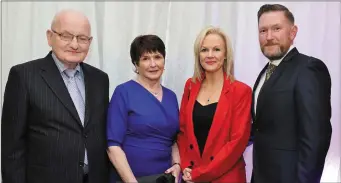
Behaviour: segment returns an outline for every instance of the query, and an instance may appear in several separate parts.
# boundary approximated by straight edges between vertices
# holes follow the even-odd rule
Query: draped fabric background
[[[156,34],[162,38],[166,45],[166,68],[163,78],[162,83],[173,90],[177,95],[180,104],[185,80],[192,75],[193,67],[193,46],[195,38],[201,29],[208,25],[215,25],[221,27],[230,36],[235,52],[235,74],[237,79],[253,87],[256,78],[267,61],[260,51],[258,42],[257,21],[257,11],[264,2],[116,2],[2,2],[1,7],[1,84],[1,94],[0,101],[2,105],[4,91],[10,67],[14,65],[45,56],[50,49],[47,43],[45,32],[50,26],[52,18],[57,11],[66,8],[81,10],[88,16],[92,25],[92,34],[94,38],[91,46],[91,50],[86,62],[107,72],[110,78],[110,94],[117,85],[134,77],[133,66],[130,61],[129,48],[131,41],[140,34]],[[341,102],[340,95],[341,89],[340,22],[340,2],[289,2],[283,3],[294,13],[298,27],[298,34],[295,41],[295,45],[300,52],[320,58],[327,64],[332,78],[332,123],[333,129],[332,140],[325,166],[322,182],[340,182],[341,161],[340,154],[341,137],[340,114]],[[252,145],[246,149],[244,156],[247,163],[247,175],[249,181],[252,169]]]

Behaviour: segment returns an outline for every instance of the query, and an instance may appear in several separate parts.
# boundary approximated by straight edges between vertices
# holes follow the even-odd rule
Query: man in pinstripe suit
[[[106,137],[105,133],[107,108],[109,100],[109,80],[107,74],[83,62],[88,53],[89,47],[92,41],[90,24],[87,18],[79,12],[71,10],[65,10],[57,13],[47,34],[48,43],[52,50],[46,57],[17,65],[11,68],[5,90],[1,126],[1,152],[2,178],[4,183],[104,183],[108,182],[108,173],[109,163],[106,151]]]

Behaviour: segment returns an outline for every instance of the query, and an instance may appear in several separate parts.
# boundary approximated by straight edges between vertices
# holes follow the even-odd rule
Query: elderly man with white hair
[[[2,178],[4,183],[108,183],[109,160],[106,152],[106,137],[105,133],[106,123],[106,116],[109,99],[109,80],[107,74],[83,62],[87,55],[92,40],[90,23],[86,16],[76,10],[64,10],[57,13],[52,21],[51,28],[46,32],[48,43],[52,49],[45,57],[11,67],[5,90],[1,126],[1,154]]]

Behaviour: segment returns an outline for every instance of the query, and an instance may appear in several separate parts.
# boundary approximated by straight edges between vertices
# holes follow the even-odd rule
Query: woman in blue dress
[[[116,181],[131,182],[136,182],[139,177],[151,176],[165,173],[172,173],[176,178],[176,183],[180,172],[178,147],[175,141],[176,136],[179,130],[179,112],[177,99],[175,93],[160,84],[161,76],[164,70],[165,60],[165,46],[162,40],[156,35],[143,35],[135,38],[131,45],[130,52],[132,62],[136,68],[137,78],[118,85],[115,89],[111,99],[108,111],[107,131],[108,147],[108,153],[111,163],[115,166],[111,178],[112,183]]]

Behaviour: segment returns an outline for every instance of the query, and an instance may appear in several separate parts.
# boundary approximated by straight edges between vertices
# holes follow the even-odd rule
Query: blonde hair
[[[194,69],[194,73],[192,79],[193,82],[197,82],[195,81],[197,80],[201,81],[203,79],[202,76],[204,74],[204,70],[200,63],[200,52],[202,43],[206,36],[210,34],[216,34],[220,36],[224,40],[225,44],[225,53],[226,59],[224,60],[223,67],[223,72],[226,73],[228,79],[229,78],[232,83],[235,79],[234,75],[233,52],[232,46],[229,38],[220,28],[212,26],[208,26],[202,30],[201,31],[197,37],[194,44],[194,54],[195,58]]]

